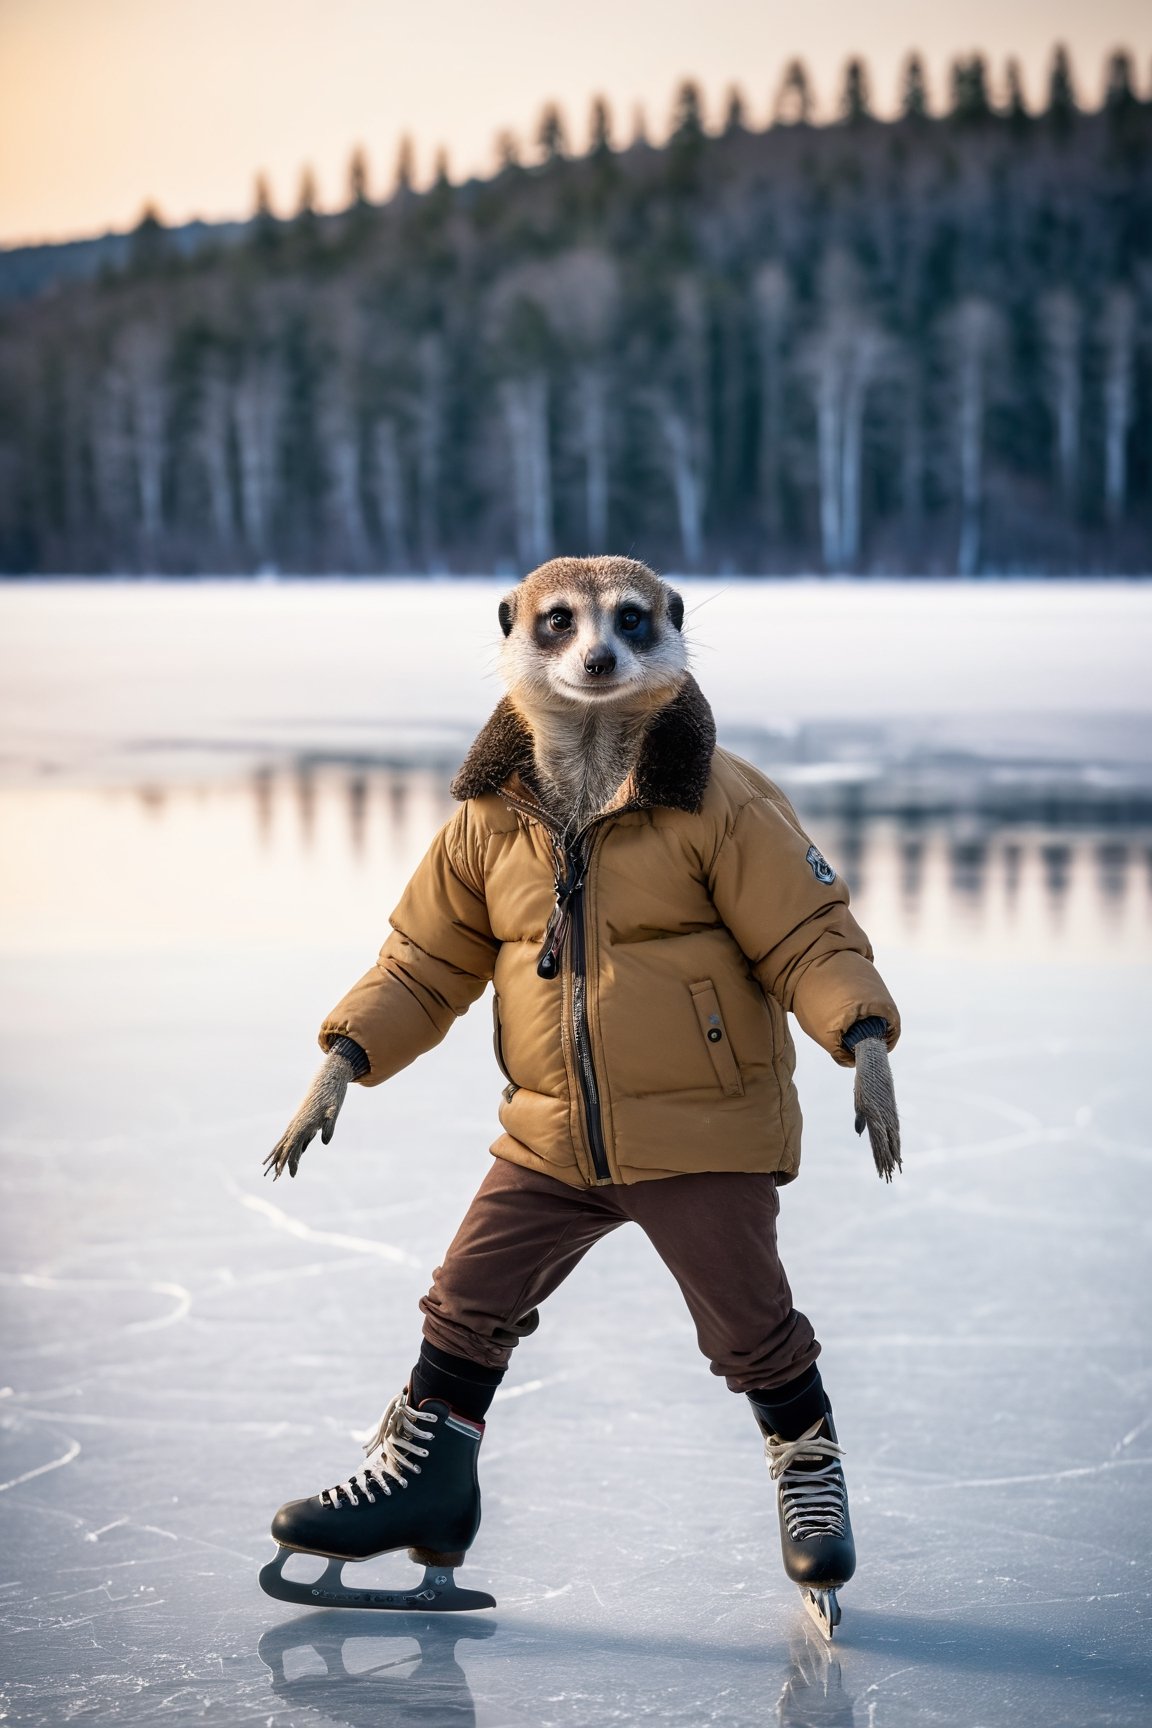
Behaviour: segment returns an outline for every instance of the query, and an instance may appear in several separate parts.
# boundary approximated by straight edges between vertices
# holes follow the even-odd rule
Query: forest
[[[386,198],[372,197],[363,153],[353,156],[346,208],[320,213],[307,173],[294,212],[276,214],[262,185],[250,221],[188,249],[150,208],[118,261],[88,281],[60,280],[0,307],[0,570],[10,575],[518,573],[557,553],[627,552],[669,571],[941,576],[1152,571],[1152,102],[1125,51],[1113,54],[1093,102],[1082,102],[1067,54],[1055,51],[1043,104],[1028,106],[1016,71],[995,80],[981,55],[954,64],[946,100],[930,101],[921,59],[908,57],[897,117],[875,117],[865,63],[847,63],[836,119],[817,122],[804,66],[789,66],[767,124],[753,123],[738,89],[712,124],[695,83],[682,85],[660,144],[635,127],[626,142],[600,100],[578,145],[562,112],[549,105],[530,144],[503,133],[492,175],[456,184],[442,158],[433,184],[417,191],[406,144]]]

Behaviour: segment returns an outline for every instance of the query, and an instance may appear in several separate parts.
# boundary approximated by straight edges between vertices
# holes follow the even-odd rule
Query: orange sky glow
[[[867,12],[846,0],[805,8],[770,0],[566,0],[426,0],[418,7],[386,0],[73,0],[4,0],[0,8],[0,62],[6,93],[0,108],[0,246],[130,228],[150,200],[168,222],[248,216],[257,172],[267,174],[277,210],[292,212],[305,165],[315,172],[322,209],[346,204],[347,162],[355,144],[367,150],[374,198],[390,189],[399,140],[407,133],[415,145],[418,182],[429,180],[436,150],[447,149],[453,178],[492,172],[496,132],[508,128],[527,145],[544,101],[558,101],[568,120],[573,149],[584,149],[591,98],[608,97],[619,143],[631,137],[636,107],[643,107],[654,140],[665,136],[674,87],[688,75],[701,83],[709,121],[717,123],[728,86],[742,87],[751,125],[765,125],[783,65],[797,55],[810,67],[824,116],[834,114],[841,67],[851,53],[870,62],[877,111],[892,111],[903,55],[914,46],[926,56],[936,101],[943,100],[950,58],[981,49],[997,77],[1009,53],[1020,57],[1030,96],[1040,98],[1053,42],[1069,44],[1084,105],[1098,105],[1105,57],[1117,45],[1133,51],[1141,94],[1152,95],[1152,32],[1146,0],[972,0],[925,7],[907,0],[875,0]]]

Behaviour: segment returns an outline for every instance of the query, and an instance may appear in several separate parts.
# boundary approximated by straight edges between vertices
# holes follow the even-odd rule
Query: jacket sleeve
[[[389,1078],[442,1040],[453,1021],[481,995],[492,977],[499,944],[490,927],[483,885],[483,862],[467,803],[434,839],[391,917],[392,929],[373,967],[353,986],[322,1023],[318,1041],[326,1051],[340,1035],[353,1039],[366,1053],[371,1067],[359,1082],[370,1087]]]
[[[795,1015],[803,1029],[843,1066],[853,1066],[855,1056],[841,1045],[842,1036],[855,1022],[875,1016],[887,1021],[887,1046],[893,1047],[901,1030],[898,1010],[873,963],[872,945],[848,909],[848,889],[839,877],[822,881],[827,868],[781,793],[775,798],[761,794],[743,805],[717,850],[708,884],[713,902],[747,958],[762,989]]]

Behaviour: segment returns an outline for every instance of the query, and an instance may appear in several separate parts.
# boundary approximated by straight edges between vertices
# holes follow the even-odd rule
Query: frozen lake
[[[799,1304],[815,1319],[844,1441],[860,1559],[831,1657],[812,1635],[780,1567],[772,1493],[749,1412],[706,1372],[676,1289],[638,1232],[610,1237],[550,1303],[494,1406],[481,1460],[485,1524],[460,1579],[497,1597],[494,1614],[433,1620],[287,1609],[257,1589],[274,1507],[348,1474],[364,1431],[405,1378],[418,1342],[416,1302],[486,1165],[499,1089],[483,1002],[438,1050],[381,1090],[352,1095],[331,1146],[310,1148],[297,1183],[263,1184],[259,1167],[313,1069],[315,1023],[372,956],[399,886],[448,808],[446,774],[493,701],[494,584],[0,588],[0,954],[4,970],[0,1430],[0,1721],[23,1724],[479,1724],[481,1728],[599,1728],[600,1724],[1134,1728],[1152,1719],[1152,1363],[1148,1347],[1152,1190],[1146,1083],[1152,868],[1148,789],[1152,589],[685,583],[699,676],[728,740],[781,774],[826,853],[845,871],[907,1021],[895,1065],[908,1145],[904,1177],[886,1190],[851,1130],[850,1079],[810,1045],[800,1051],[807,1145],[803,1178],[783,1195],[782,1244]]]

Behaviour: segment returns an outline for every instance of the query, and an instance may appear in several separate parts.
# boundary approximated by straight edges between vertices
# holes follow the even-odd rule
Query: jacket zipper
[[[573,1035],[586,1127],[597,1183],[601,1185],[612,1183],[603,1136],[600,1101],[586,1018],[586,962],[583,906],[585,862],[581,861],[578,883],[568,902],[571,926],[572,1016]]]
[[[573,843],[570,854],[564,850],[558,830],[545,817],[544,824],[551,832],[556,866],[556,906],[548,924],[537,966],[538,976],[553,980],[561,971],[565,940],[570,936],[572,994],[571,1013],[577,1075],[583,1109],[584,1124],[597,1185],[608,1185],[612,1180],[603,1134],[600,1098],[587,1023],[586,1002],[587,984],[585,934],[583,912],[584,885],[589,859],[581,842],[589,829]],[[510,804],[539,819],[542,814],[508,798]]]

